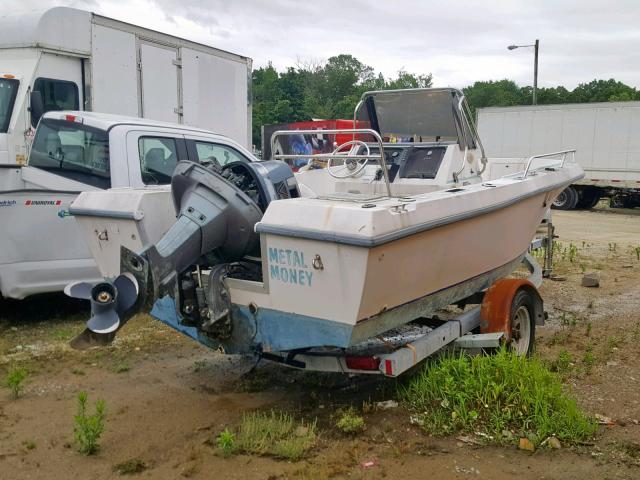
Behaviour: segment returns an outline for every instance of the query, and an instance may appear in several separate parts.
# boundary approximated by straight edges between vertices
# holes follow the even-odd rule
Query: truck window
[[[176,139],[167,137],[140,137],[138,143],[142,180],[145,185],[157,185],[170,184],[172,175],[175,169],[178,159]]]
[[[0,133],[7,133],[15,100],[19,84],[19,81],[15,79],[0,78]]]
[[[236,161],[248,162],[249,160],[243,155],[231,147],[225,145],[206,142],[195,142],[198,159],[200,163],[205,165],[218,163],[221,167],[228,163]]]
[[[37,78],[34,83],[33,90],[41,93],[44,108],[44,112],[66,110],[79,110],[79,97],[77,85],[73,82],[69,81],[44,78]]]
[[[36,133],[29,158],[29,165],[54,173],[73,180],[100,188],[106,189],[111,187],[108,136],[106,131],[86,126],[80,123],[42,118]]]

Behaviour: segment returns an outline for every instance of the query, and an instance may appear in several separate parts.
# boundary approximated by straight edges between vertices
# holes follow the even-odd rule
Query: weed
[[[353,434],[361,432],[365,430],[365,421],[363,417],[357,414],[357,412],[351,407],[340,413],[337,420],[335,424],[338,429],[342,432],[348,434]]]
[[[241,452],[272,456],[292,460],[300,460],[314,446],[317,437],[315,421],[306,425],[302,422],[296,421],[291,415],[281,412],[272,411],[268,413],[254,412],[245,414],[235,434],[235,445],[234,452]]]
[[[72,374],[80,376],[84,376],[86,373],[85,371],[79,368],[73,368],[71,371]]]
[[[118,464],[113,467],[113,472],[122,475],[131,475],[143,472],[145,470],[150,466],[147,463],[140,459],[134,458]]]
[[[573,327],[577,326],[578,318],[575,314],[571,313],[562,312],[560,321],[563,328],[564,327]]]
[[[562,349],[555,360],[551,361],[549,367],[551,371],[556,372],[560,374],[567,374],[571,369],[573,363],[573,359],[570,353],[566,349]]]
[[[74,332],[72,329],[67,329],[62,328],[55,330],[53,333],[53,338],[56,340],[65,342],[73,338]]]
[[[104,430],[106,405],[104,400],[98,400],[95,405],[95,414],[87,415],[87,408],[88,394],[83,391],[78,394],[78,412],[74,419],[75,423],[74,428],[74,436],[80,452],[86,455],[91,455],[97,452],[99,446],[98,441]]]
[[[24,388],[24,384],[28,376],[28,372],[25,368],[12,366],[6,376],[5,383],[6,387],[10,389],[13,397],[17,399],[21,394]]]
[[[198,360],[193,363],[192,368],[193,372],[197,373],[198,372],[204,370],[207,366],[207,361],[205,360]]]
[[[585,334],[588,338],[591,334],[592,330],[592,324],[593,323],[589,322],[586,325],[586,329]]]
[[[555,332],[552,337],[550,341],[550,345],[565,345],[568,341],[570,336],[568,332]]]
[[[593,309],[595,305],[595,301],[593,299],[591,300],[590,300],[587,306],[588,309]]]
[[[621,346],[624,342],[623,338],[619,336],[612,336],[608,337],[607,342],[608,349],[611,350],[615,349]]]
[[[636,246],[634,249],[636,256],[638,261],[640,261],[640,246]]]
[[[23,446],[28,450],[33,450],[36,448],[36,444],[35,441],[31,440],[26,440],[22,442]]]
[[[236,449],[235,434],[227,428],[218,435],[216,442],[217,445],[225,456],[231,455]]]
[[[574,263],[578,253],[578,249],[574,244],[570,243],[569,248],[568,258],[571,263]]]
[[[125,360],[122,360],[113,365],[113,369],[112,367],[114,373],[124,373],[130,371],[132,367],[131,366],[129,362]]]
[[[503,431],[514,431],[524,435],[532,435],[537,441],[552,435],[568,443],[576,442],[591,436],[597,429],[596,423],[578,408],[576,401],[565,393],[559,377],[547,369],[539,359],[518,356],[502,348],[496,355],[470,357],[464,354],[457,356],[444,356],[428,365],[405,386],[400,388],[400,395],[417,414],[426,430],[434,435],[443,435],[458,431],[481,432],[501,441]]]
[[[592,368],[596,363],[596,358],[593,352],[593,346],[590,342],[585,348],[585,352],[583,358],[583,363],[585,366],[586,372],[589,373],[591,372]]]

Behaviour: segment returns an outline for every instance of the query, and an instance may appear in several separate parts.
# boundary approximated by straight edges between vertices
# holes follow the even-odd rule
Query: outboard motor
[[[69,296],[91,300],[92,315],[84,332],[70,343],[76,348],[85,348],[92,345],[109,343],[129,318],[141,309],[150,310],[156,300],[167,295],[172,296],[184,324],[191,325],[218,337],[229,335],[231,327],[229,295],[223,281],[231,264],[243,261],[246,256],[255,260],[260,254],[259,236],[253,230],[272,200],[290,198],[300,196],[291,168],[280,161],[254,162],[232,162],[221,168],[208,168],[195,162],[183,161],[176,166],[171,183],[173,199],[178,214],[176,222],[157,243],[138,253],[121,246],[121,274],[112,282],[104,282],[94,286],[84,283],[71,284],[64,290]],[[203,283],[201,269],[209,270],[208,281]]]

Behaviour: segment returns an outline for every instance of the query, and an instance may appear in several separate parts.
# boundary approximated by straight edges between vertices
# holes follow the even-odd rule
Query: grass
[[[22,442],[24,447],[28,450],[33,450],[35,449],[37,445],[36,445],[35,441],[31,440],[26,440]]]
[[[88,415],[87,410],[88,394],[83,391],[78,394],[78,412],[74,419],[74,436],[80,453],[87,455],[95,454],[99,448],[99,439],[104,430],[106,411],[106,403],[102,400],[97,400],[95,407],[95,413]]]
[[[593,352],[593,346],[590,342],[585,348],[585,352],[583,356],[583,360],[582,361],[585,367],[586,373],[590,373],[594,365],[596,364],[597,360]]]
[[[557,358],[551,361],[549,365],[549,369],[553,372],[563,375],[570,373],[574,361],[571,355],[566,349],[562,349],[558,354]]]
[[[539,359],[520,357],[502,348],[496,355],[468,357],[468,355],[446,356],[429,364],[406,385],[400,388],[401,397],[415,413],[419,421],[430,434],[445,435],[459,431],[468,432],[479,432],[500,443],[506,441],[502,432],[515,432],[518,436],[532,438],[536,444],[553,435],[566,443],[578,442],[593,435],[597,428],[596,423],[579,409],[574,399],[564,392],[559,376],[551,372]]]
[[[335,424],[340,431],[346,434],[355,434],[364,431],[366,427],[364,418],[356,413],[356,411],[352,406],[339,414]]]
[[[216,443],[225,455],[237,453],[246,453],[269,456],[290,460],[298,460],[304,457],[315,444],[317,437],[315,422],[307,424],[295,420],[291,415],[281,412],[272,411],[267,413],[261,412],[246,413],[235,432],[226,429],[216,438]]]
[[[236,438],[235,434],[227,428],[224,429],[216,439],[216,443],[218,447],[222,452],[224,456],[228,456],[235,452],[236,446]]]
[[[24,384],[28,376],[28,371],[22,367],[12,366],[8,372],[5,379],[5,384],[10,390],[14,399],[17,399],[21,394],[24,388]]]
[[[143,472],[145,470],[150,466],[147,463],[140,459],[134,458],[118,464],[113,467],[114,473],[121,475],[132,475]]]

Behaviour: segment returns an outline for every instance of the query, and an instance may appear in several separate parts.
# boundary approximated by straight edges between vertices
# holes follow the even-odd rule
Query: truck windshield
[[[108,135],[106,131],[86,126],[80,123],[69,121],[55,120],[43,118],[38,126],[29,158],[29,165],[35,167],[52,172],[70,179],[100,188],[106,189],[111,187],[110,175]]]
[[[19,84],[19,81],[15,79],[0,78],[0,133],[6,133],[8,129],[15,100]]]

